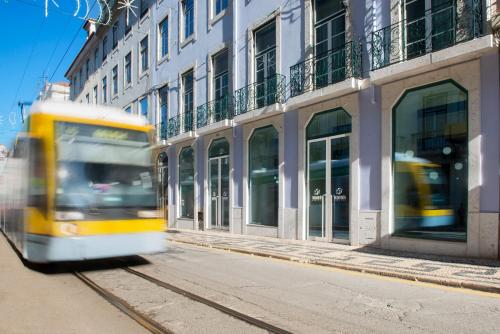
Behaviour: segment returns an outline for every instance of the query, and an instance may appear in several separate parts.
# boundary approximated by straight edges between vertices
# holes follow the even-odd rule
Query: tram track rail
[[[218,303],[169,283],[165,282],[147,274],[128,267],[120,268],[130,274],[143,279],[160,287],[168,290],[196,302],[217,310],[227,315],[251,325],[275,334],[291,334],[291,332],[259,319],[230,308]],[[155,334],[172,334],[174,332],[166,328],[146,315],[138,311],[124,300],[104,288],[100,286],[87,276],[80,272],[73,273],[84,283],[120,310],[137,322],[146,329]]]

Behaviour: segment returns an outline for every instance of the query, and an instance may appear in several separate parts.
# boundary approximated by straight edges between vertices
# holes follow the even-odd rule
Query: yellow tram
[[[128,114],[118,109],[70,103],[44,102],[33,105],[23,131],[18,136],[12,151],[0,172],[0,227],[26,260],[37,262],[70,261],[162,252],[166,249],[165,235],[166,221],[157,201],[156,173],[153,162],[151,143],[152,128],[143,117]]]

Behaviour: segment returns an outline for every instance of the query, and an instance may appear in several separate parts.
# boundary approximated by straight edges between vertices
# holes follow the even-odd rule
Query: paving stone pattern
[[[386,250],[369,247],[357,247],[327,243],[235,235],[223,232],[181,230],[169,230],[166,236],[168,240],[221,249],[231,250],[251,254],[276,257],[288,260],[312,263],[340,268],[408,279],[486,291],[500,293],[500,261],[481,260],[419,254]]]

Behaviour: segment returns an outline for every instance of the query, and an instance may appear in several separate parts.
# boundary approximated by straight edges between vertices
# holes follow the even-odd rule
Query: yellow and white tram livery
[[[70,261],[162,252],[166,249],[165,235],[166,221],[158,205],[155,169],[153,163],[151,144],[152,128],[143,117],[135,116],[113,108],[70,103],[42,102],[32,106],[24,131],[18,135],[13,149],[1,171],[0,198],[0,227],[26,260],[37,262]]]

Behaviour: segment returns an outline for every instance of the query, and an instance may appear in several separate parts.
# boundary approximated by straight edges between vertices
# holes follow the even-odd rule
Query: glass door
[[[349,178],[349,135],[341,135],[339,136],[310,140],[308,144],[308,182],[307,186],[308,192],[308,238],[315,240],[334,241],[349,240],[349,184],[350,186]]]
[[[330,180],[332,197],[331,195],[332,207],[332,234],[334,239],[349,239],[349,187],[350,183],[349,162],[349,136],[343,136],[341,137],[337,137],[330,140],[331,169]]]
[[[212,158],[209,161],[209,181],[210,203],[210,220],[212,228],[223,229],[227,229],[229,226],[229,160],[228,156]]]

